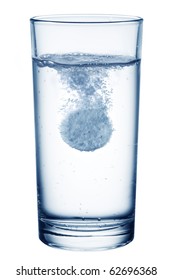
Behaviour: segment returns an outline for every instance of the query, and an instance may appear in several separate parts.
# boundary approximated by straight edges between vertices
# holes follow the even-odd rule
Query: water
[[[63,231],[65,227],[82,232],[89,230],[97,230],[103,227],[112,228],[114,223],[118,224],[127,219],[133,220],[135,205],[136,168],[138,110],[139,80],[140,60],[136,61],[132,57],[96,55],[73,53],[64,55],[52,54],[46,54],[33,59],[35,108],[36,138],[37,173],[39,216],[41,223],[49,222],[49,231],[52,231],[52,227],[59,228]],[[42,232],[45,226],[41,224]]]

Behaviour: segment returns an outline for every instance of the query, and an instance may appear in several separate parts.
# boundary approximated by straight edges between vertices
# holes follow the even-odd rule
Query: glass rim
[[[93,25],[100,24],[117,24],[138,22],[142,22],[143,18],[138,16],[134,16],[117,14],[51,14],[53,15],[35,16],[31,18],[30,19],[31,22],[50,23],[70,24],[95,24]]]

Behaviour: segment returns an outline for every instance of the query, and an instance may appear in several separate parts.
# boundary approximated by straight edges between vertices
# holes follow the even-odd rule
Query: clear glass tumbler
[[[40,240],[48,245],[65,249],[78,250],[100,250],[114,248],[128,244],[134,236],[137,153],[139,93],[142,27],[143,18],[120,15],[51,15],[31,18],[31,28],[33,71],[36,146],[37,180],[39,231]]]

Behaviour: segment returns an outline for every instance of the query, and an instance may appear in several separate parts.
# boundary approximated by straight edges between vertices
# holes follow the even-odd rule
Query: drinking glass
[[[119,247],[127,244],[133,240],[134,234],[136,183],[138,130],[139,94],[142,27],[143,19],[135,16],[109,15],[58,15],[38,16],[31,18],[31,30],[33,73],[35,120],[37,181],[39,233],[40,240],[50,246],[73,250],[101,250]]]

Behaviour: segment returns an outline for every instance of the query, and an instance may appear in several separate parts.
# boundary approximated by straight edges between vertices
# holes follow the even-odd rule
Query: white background
[[[149,267],[156,266],[158,270],[158,276],[141,276],[142,279],[172,280],[173,222],[173,180],[172,176],[173,172],[173,98],[173,73],[172,69],[173,61],[172,53],[173,49],[173,25],[171,1],[109,0],[104,1],[94,0],[81,1],[77,0],[51,0],[47,1],[39,0],[24,1],[20,0],[10,1],[1,2],[0,17],[0,59],[1,63],[0,84],[0,214],[0,250],[1,258],[0,279],[7,279],[85,279],[140,279],[140,276],[109,276],[108,273],[100,276],[27,276],[16,276],[16,269],[22,266],[30,268],[39,266],[43,268],[68,268],[72,265],[77,268],[96,268],[108,270],[112,267],[142,266]],[[137,15],[144,18],[140,112],[138,171],[136,219],[136,232],[134,241],[125,247],[108,251],[98,252],[73,252],[50,248],[39,241],[37,225],[36,188],[34,133],[32,75],[29,18],[36,15],[52,14],[53,13],[107,13]]]

